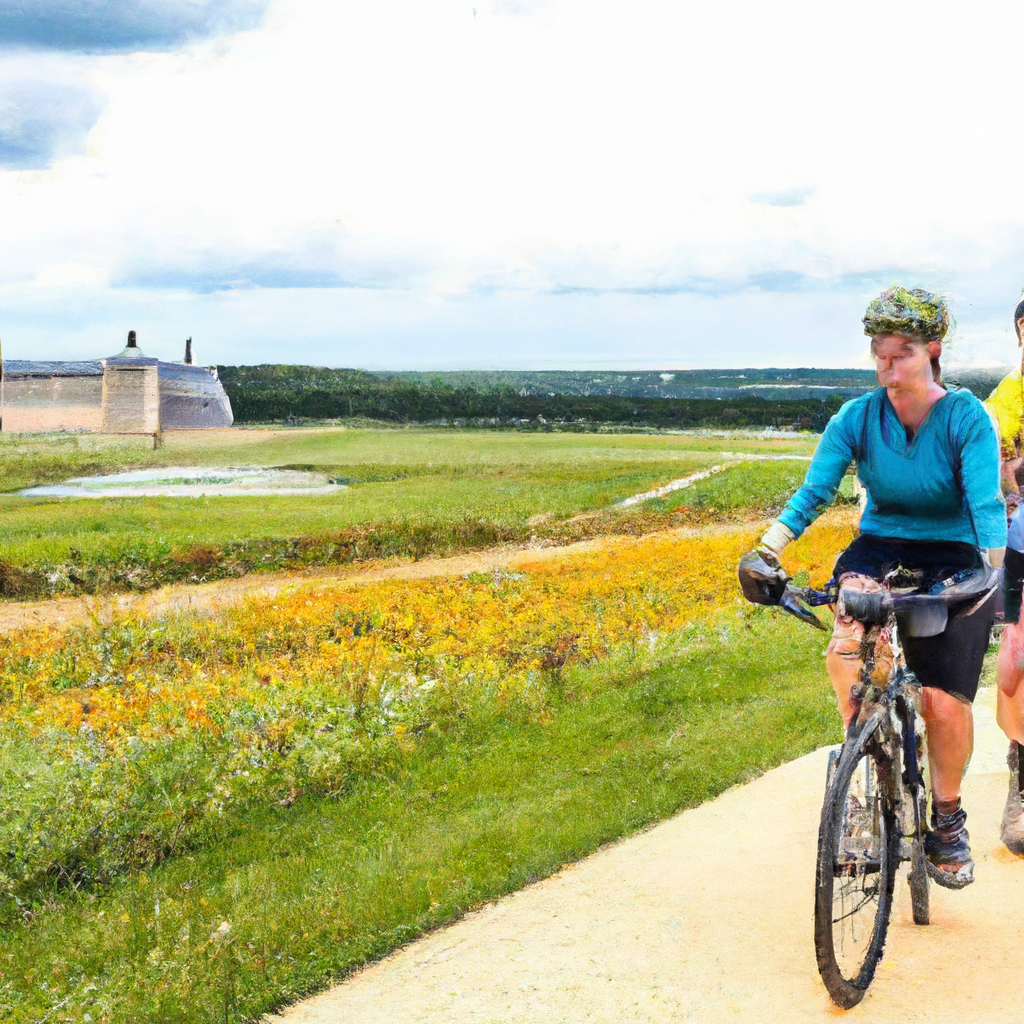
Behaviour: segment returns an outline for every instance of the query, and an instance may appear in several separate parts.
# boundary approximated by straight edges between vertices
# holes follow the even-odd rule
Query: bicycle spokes
[[[871,756],[864,756],[851,774],[845,795],[836,793],[837,804],[841,799],[842,813],[840,827],[836,830],[833,859],[832,938],[837,963],[843,975],[852,981],[858,979],[875,936],[877,915],[882,889],[882,861],[886,854],[886,823],[880,807],[880,793],[875,762]]]

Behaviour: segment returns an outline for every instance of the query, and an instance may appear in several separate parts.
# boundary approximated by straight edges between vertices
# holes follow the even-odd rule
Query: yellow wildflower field
[[[340,794],[362,775],[380,770],[427,736],[496,715],[544,721],[564,668],[620,656],[649,655],[721,609],[741,603],[734,570],[740,554],[754,543],[758,530],[749,526],[614,539],[560,558],[540,557],[517,570],[430,580],[390,580],[355,588],[321,582],[231,607],[212,617],[188,616],[23,631],[0,638],[0,838],[0,909],[25,906],[54,884],[84,885],[148,866],[209,839],[226,813],[238,813],[253,802],[290,804],[302,793]],[[787,552],[787,564],[824,584],[834,559],[855,532],[853,516],[836,509]]]
[[[734,566],[756,537],[753,529],[723,529],[617,539],[559,559],[539,558],[516,571],[432,580],[389,580],[356,589],[318,582],[274,598],[249,601],[214,618],[168,623],[119,623],[104,629],[92,627],[64,633],[51,629],[27,630],[0,640],[0,723],[17,723],[34,733],[60,731],[71,737],[84,730],[115,746],[126,739],[145,740],[196,729],[222,730],[227,709],[238,702],[279,705],[283,696],[327,683],[354,708],[402,688],[486,686],[498,702],[523,687],[532,673],[605,657],[622,647],[672,632],[696,617],[737,600]],[[786,554],[791,569],[806,569],[819,584],[827,579],[834,557],[853,537],[853,520],[848,514],[836,513],[824,519]]]

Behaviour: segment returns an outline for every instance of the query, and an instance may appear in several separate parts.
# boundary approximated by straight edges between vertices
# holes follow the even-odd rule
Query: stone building
[[[30,432],[80,430],[128,434],[160,434],[163,430],[226,427],[233,423],[232,407],[214,369],[191,365],[191,338],[186,346],[186,362],[173,364],[148,357],[137,347],[135,331],[131,331],[126,348],[119,355],[93,361],[67,362],[10,360],[0,361],[0,430],[7,432]]]

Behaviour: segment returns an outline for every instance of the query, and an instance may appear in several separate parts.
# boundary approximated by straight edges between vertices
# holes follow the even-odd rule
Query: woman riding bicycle
[[[785,579],[778,557],[832,501],[851,461],[868,494],[857,539],[838,557],[832,580],[848,588],[879,590],[883,581],[895,586],[927,589],[960,571],[984,568],[984,548],[990,565],[1001,564],[1007,536],[1004,504],[1000,495],[998,447],[994,428],[982,404],[967,391],[947,391],[940,382],[939,361],[950,318],[944,300],[918,289],[892,288],[870,303],[863,321],[881,387],[844,404],[828,425],[816,449],[804,483],[760,541],[758,551],[741,562],[740,579],[748,599],[772,604],[777,588],[762,585],[767,574]],[[901,638],[906,661],[922,685],[922,713],[927,727],[932,793],[931,827],[925,841],[932,877],[947,888],[961,888],[973,881],[973,864],[959,788],[973,745],[972,709],[994,613],[992,600],[951,608],[946,629],[937,636]],[[863,660],[864,625],[839,612],[825,658],[845,727],[858,711],[853,689],[858,684]]]

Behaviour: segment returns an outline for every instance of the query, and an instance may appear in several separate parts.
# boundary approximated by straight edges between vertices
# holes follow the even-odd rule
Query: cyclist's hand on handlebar
[[[765,605],[778,605],[783,595],[788,578],[776,554],[768,549],[762,548],[743,554],[738,567],[738,575],[741,588],[746,599],[753,603]]]

